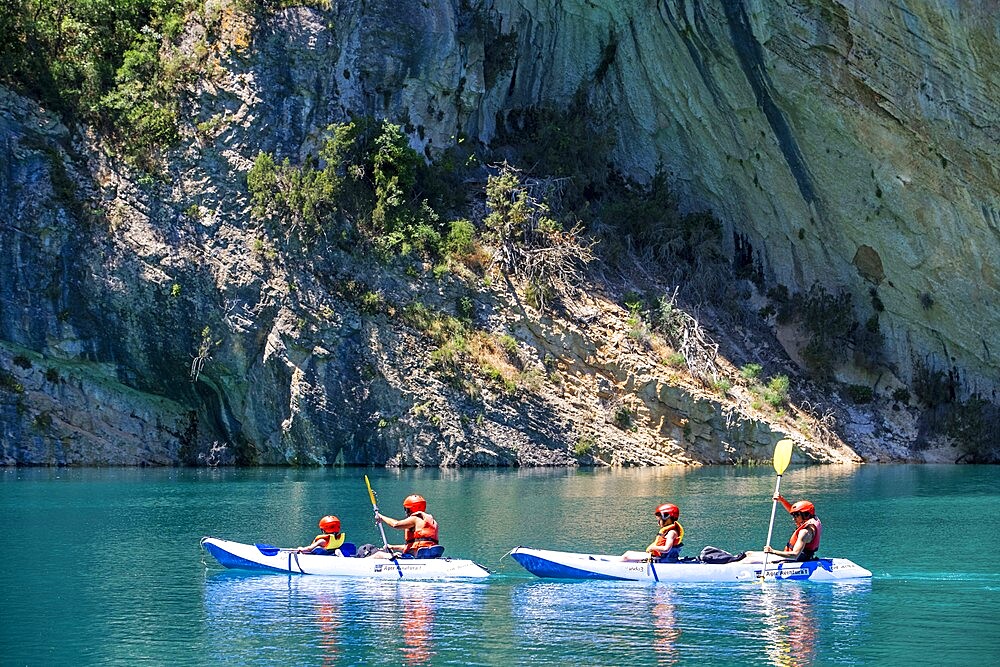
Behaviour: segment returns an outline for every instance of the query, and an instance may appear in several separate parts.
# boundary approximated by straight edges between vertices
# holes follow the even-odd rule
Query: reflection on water
[[[679,656],[677,642],[681,634],[681,630],[677,623],[676,612],[676,607],[673,599],[675,594],[669,587],[663,586],[654,588],[652,615],[655,635],[654,646],[658,665],[672,665],[677,664]]]
[[[355,664],[362,660],[386,661],[397,664],[424,665],[433,663],[441,650],[434,620],[440,615],[447,616],[446,624],[452,626],[468,613],[475,613],[482,604],[485,585],[456,582],[389,582],[327,577],[304,577],[232,572],[223,572],[206,577],[204,594],[207,628],[214,645],[228,648],[214,658],[227,662],[232,656],[253,654],[260,664],[281,664],[306,648],[318,663],[326,665]],[[441,634],[446,643],[457,635],[451,626]]]
[[[405,664],[412,665],[428,664],[433,654],[433,633],[434,607],[421,598],[415,598],[406,603],[403,616],[404,660]]]
[[[817,624],[811,601],[800,586],[782,587],[782,591],[777,591],[775,584],[763,583],[759,596],[752,596],[759,601],[758,607],[764,622],[764,635],[769,664],[779,667],[799,667],[813,663],[817,643]]]
[[[725,663],[730,664],[768,664],[780,667],[796,667],[837,661],[839,649],[865,641],[869,584],[819,584],[784,582],[777,584],[711,584],[651,585],[629,582],[563,582],[539,581],[513,586],[511,593],[511,610],[515,621],[514,632],[518,648],[524,648],[521,664],[544,664],[543,659],[534,663],[530,651],[543,650],[547,660],[559,662],[559,657],[579,659],[590,665],[655,664],[660,665]]]
[[[322,651],[322,665],[327,666],[336,665],[338,661],[338,637],[342,622],[340,617],[339,608],[341,600],[329,594],[325,594],[317,598],[316,605],[316,612],[319,629],[320,643]]]

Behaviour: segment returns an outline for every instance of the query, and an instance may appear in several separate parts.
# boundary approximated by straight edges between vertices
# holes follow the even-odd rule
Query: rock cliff
[[[436,0],[400,12],[394,1],[334,2],[328,8],[294,7],[256,18],[226,0],[207,0],[200,20],[188,20],[179,41],[182,53],[199,53],[200,73],[185,89],[180,142],[165,154],[162,175],[151,177],[126,167],[94,131],[68,128],[35,102],[0,87],[0,420],[3,464],[361,464],[428,465],[651,464],[763,460],[776,439],[791,434],[803,459],[831,462],[914,459],[915,426],[863,414],[841,415],[837,436],[814,414],[768,415],[749,409],[738,386],[724,399],[665,369],[657,355],[629,338],[628,313],[596,289],[563,318],[526,311],[502,286],[393,273],[338,249],[300,260],[260,252],[245,177],[259,150],[298,160],[315,150],[323,128],[357,113],[403,121],[411,144],[430,158],[463,135],[489,145],[512,113],[582,98],[605,120],[618,168],[643,179],[665,166],[690,210],[711,208],[724,225],[729,252],[769,283],[804,291],[815,283],[852,292],[859,320],[874,312],[888,344],[885,363],[871,375],[845,365],[840,377],[889,393],[924,367],[948,373],[957,394],[995,396],[1000,370],[994,349],[1000,314],[1000,198],[997,173],[998,52],[995,15],[980,4],[791,2],[508,2],[476,3]],[[514,340],[511,358],[523,374],[513,394],[482,377],[456,390],[433,369],[434,344],[398,314],[416,301],[447,313],[461,297],[472,301],[477,324]],[[379,294],[377,308],[358,302],[358,289]]]

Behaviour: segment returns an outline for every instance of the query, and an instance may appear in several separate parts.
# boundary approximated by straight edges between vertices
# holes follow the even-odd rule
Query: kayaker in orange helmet
[[[659,527],[657,534],[652,543],[646,548],[646,552],[662,560],[675,561],[679,559],[680,549],[683,545],[684,529],[678,521],[679,515],[679,509],[676,505],[665,503],[656,507],[654,511]]]
[[[796,529],[788,541],[784,550],[778,550],[766,545],[763,551],[780,557],[793,559],[797,561],[806,561],[814,559],[819,548],[822,529],[822,525],[816,515],[814,504],[807,500],[801,500],[793,504],[789,503],[782,495],[775,494],[773,500],[781,502],[785,509],[791,514],[796,525]]]
[[[305,547],[299,547],[296,551],[301,552],[309,552],[319,554],[342,555],[338,548],[344,544],[346,536],[344,532],[341,532],[341,523],[338,517],[331,515],[323,516],[319,521],[319,528],[324,532],[316,536],[312,544]]]
[[[439,534],[438,524],[432,515],[426,512],[427,502],[421,495],[413,494],[406,497],[403,502],[403,507],[407,517],[399,520],[380,514],[376,514],[376,518],[392,528],[404,530],[405,545],[387,545],[395,552],[415,555],[417,550],[423,547],[431,547],[438,544]],[[378,552],[383,557],[389,557],[385,552]]]

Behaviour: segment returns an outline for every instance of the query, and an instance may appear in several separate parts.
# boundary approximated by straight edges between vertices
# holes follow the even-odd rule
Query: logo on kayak
[[[783,578],[806,577],[810,576],[810,570],[801,568],[797,569],[785,569],[768,569],[764,577]],[[761,575],[761,570],[755,570],[754,573],[758,579]]]
[[[424,565],[421,563],[402,563],[389,565],[389,563],[374,563],[374,573],[380,573],[387,569],[397,573],[400,569],[409,571],[410,570],[419,569]]]

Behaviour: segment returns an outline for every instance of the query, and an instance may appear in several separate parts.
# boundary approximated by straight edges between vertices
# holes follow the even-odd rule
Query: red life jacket
[[[817,517],[812,517],[801,524],[793,533],[786,546],[786,550],[791,550],[797,541],[799,533],[811,528],[813,529],[813,539],[808,543],[804,547],[797,560],[810,560],[814,558],[819,549],[822,526],[820,521]]]
[[[415,553],[419,548],[437,545],[439,532],[436,520],[422,512],[418,512],[413,515],[419,515],[424,521],[421,529],[407,528],[404,532],[405,545],[404,553]]]

